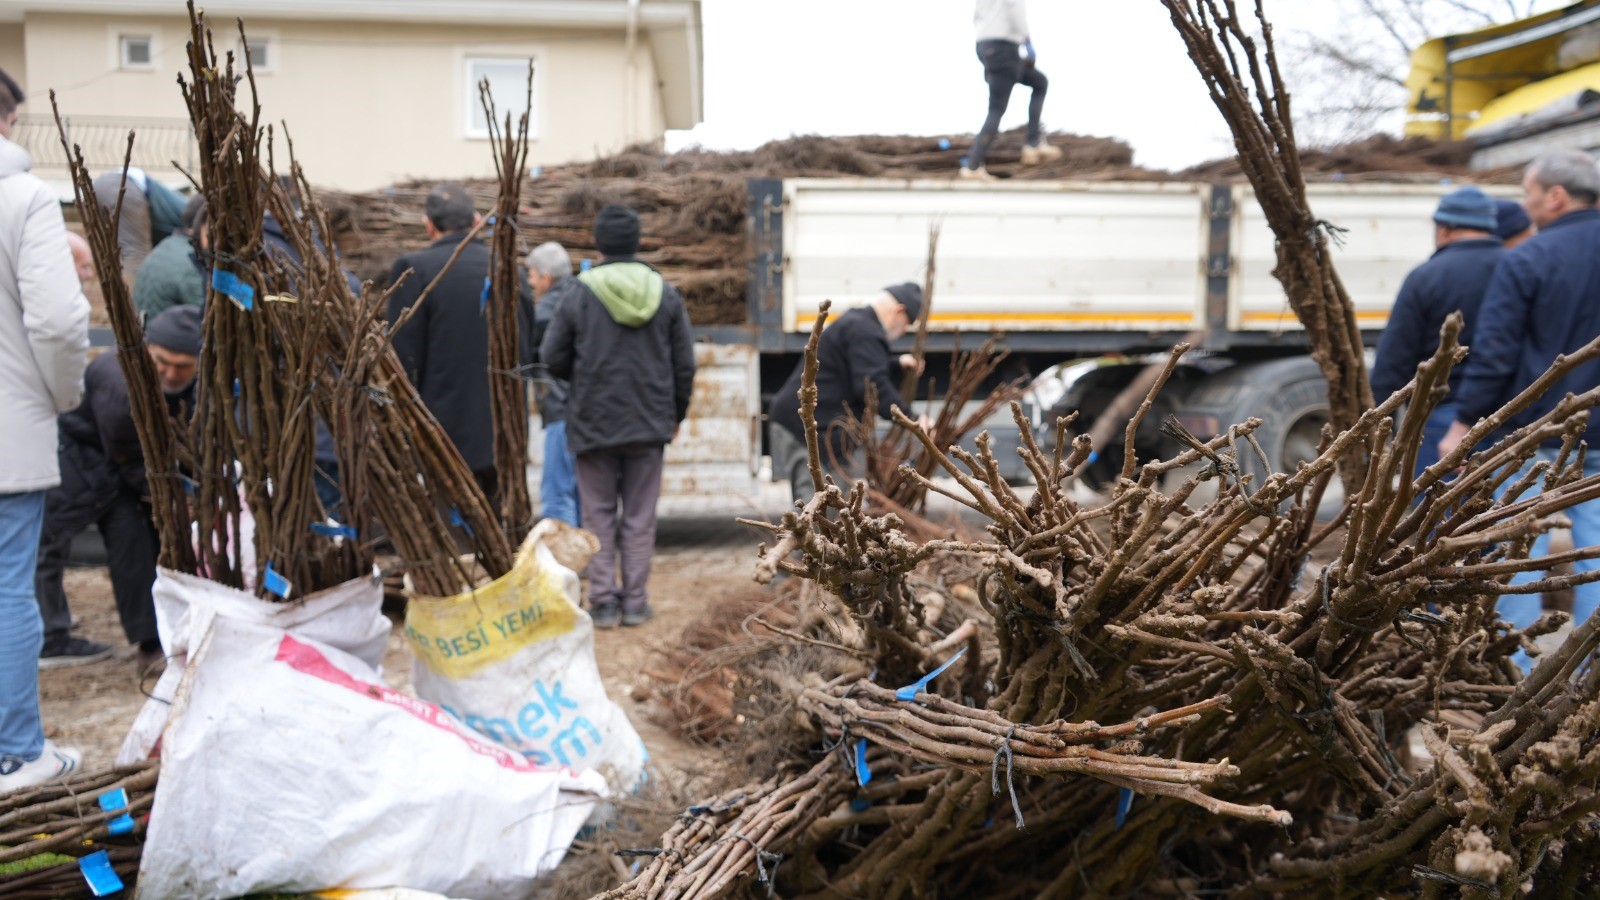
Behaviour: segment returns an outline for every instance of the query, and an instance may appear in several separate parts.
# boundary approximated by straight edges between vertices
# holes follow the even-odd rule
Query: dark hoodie
[[[649,266],[631,258],[608,261],[581,275],[570,294],[556,312],[541,343],[540,354],[551,375],[571,381],[567,415],[567,440],[573,454],[640,444],[667,444],[688,411],[695,369],[691,327],[680,293]]]

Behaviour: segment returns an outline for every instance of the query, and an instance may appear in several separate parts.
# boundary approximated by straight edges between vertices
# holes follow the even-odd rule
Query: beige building
[[[637,142],[658,142],[667,129],[691,129],[702,117],[700,0],[223,0],[203,3],[219,49],[239,47],[235,18],[245,22],[265,122],[287,122],[300,160],[313,182],[354,191],[410,179],[493,175],[493,164],[476,83],[488,78],[498,107],[520,111],[526,102],[526,60],[534,60],[530,164],[545,165],[593,158]],[[187,70],[188,21],[182,0],[0,0],[0,64],[30,95],[18,140],[33,152],[42,177],[59,173],[63,155],[50,116],[48,92],[54,89],[73,136],[95,169],[120,163],[128,129],[138,133],[134,160],[165,182],[182,179],[169,162],[189,163],[194,151],[176,78]]]

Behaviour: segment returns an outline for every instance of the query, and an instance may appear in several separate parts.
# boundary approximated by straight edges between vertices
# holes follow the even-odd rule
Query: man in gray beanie
[[[602,258],[600,264],[581,274],[551,319],[540,345],[540,356],[551,376],[571,382],[566,421],[568,447],[575,456],[582,524],[599,538],[600,549],[588,565],[591,613],[596,627],[638,626],[654,617],[646,593],[653,552],[665,445],[674,439],[689,409],[695,371],[691,327],[681,295],[661,274],[636,258],[642,236],[639,218],[631,208],[614,204],[600,211],[594,226],[595,245]]]
[[[871,421],[874,415],[889,419],[896,408],[915,418],[910,405],[902,398],[896,385],[903,372],[915,362],[911,354],[893,355],[890,347],[922,316],[923,294],[921,286],[909,282],[888,286],[866,306],[846,311],[824,331],[818,347],[817,402],[815,417],[822,443],[823,462],[843,488],[861,473],[849,470],[857,449],[842,424],[849,418]],[[801,478],[807,463],[804,429],[798,394],[803,382],[803,360],[773,398],[769,414],[774,466],[790,479],[795,500],[809,497],[812,487],[809,478]],[[866,409],[866,393],[869,383],[876,389],[877,408]],[[925,428],[932,424],[921,418]]]
[[[104,353],[87,366],[84,399],[77,408],[59,417],[61,483],[47,493],[35,585],[45,636],[39,663],[42,668],[83,664],[111,656],[112,647],[71,635],[72,617],[63,583],[63,572],[73,539],[93,523],[104,538],[112,587],[125,636],[137,649],[140,672],[162,660],[152,597],[159,543],[149,502],[149,477],[176,477],[176,473],[147,473],[132,413],[128,387],[116,353]],[[202,314],[195,307],[178,306],[161,313],[146,326],[146,351],[153,361],[169,413],[182,420],[193,411]]]
[[[1413,379],[1417,365],[1432,355],[1438,347],[1439,331],[1447,315],[1460,310],[1465,320],[1459,340],[1464,345],[1472,346],[1479,309],[1492,274],[1505,252],[1495,232],[1499,218],[1495,201],[1478,188],[1468,185],[1443,196],[1433,217],[1436,250],[1430,259],[1412,271],[1403,283],[1380,341],[1370,378],[1375,401],[1381,402]],[[1417,473],[1439,461],[1436,446],[1456,417],[1454,396],[1447,396],[1429,416],[1416,465]],[[1461,382],[1464,367],[1456,366],[1448,376],[1452,395]]]

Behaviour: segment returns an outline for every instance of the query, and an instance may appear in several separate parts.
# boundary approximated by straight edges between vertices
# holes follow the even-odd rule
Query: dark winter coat
[[[52,493],[51,505],[62,517],[84,522],[92,521],[120,490],[144,497],[149,495],[148,477],[131,407],[127,384],[115,353],[106,353],[93,360],[86,368],[83,399],[78,407],[58,417],[62,482]],[[166,396],[169,414],[182,419],[194,409],[195,388],[192,383],[183,393]]]
[[[1505,255],[1494,274],[1480,310],[1475,338],[1456,397],[1459,421],[1471,425],[1495,411],[1548,371],[1557,356],[1577,350],[1600,335],[1600,210],[1588,209],[1571,212],[1540,230],[1537,235]],[[1506,424],[1511,431],[1544,415],[1568,393],[1580,393],[1600,386],[1600,361],[1591,361],[1573,370]],[[1600,416],[1591,416],[1585,439],[1591,447],[1600,446]],[[1559,438],[1547,443],[1558,447]]]
[[[1492,276],[1505,251],[1498,237],[1457,241],[1439,248],[1430,259],[1411,271],[1403,283],[1378,346],[1377,355],[1370,377],[1374,401],[1381,403],[1413,378],[1418,364],[1432,356],[1438,346],[1439,331],[1445,319],[1456,310],[1463,312],[1464,323],[1458,341],[1469,347],[1473,342],[1480,307]],[[1465,372],[1459,365],[1451,372],[1448,382],[1453,394]]]
[[[138,271],[132,297],[135,308],[149,320],[170,308],[183,305],[203,307],[206,295],[206,279],[187,235],[175,234],[166,238],[147,255]]]
[[[403,367],[430,412],[437,419],[471,470],[484,471],[494,467],[493,415],[491,409],[486,303],[492,252],[481,240],[471,241],[414,316],[394,336],[393,345]],[[392,268],[389,284],[393,285],[407,269],[415,270],[391,296],[387,313],[391,324],[418,300],[424,290],[440,274],[467,232],[463,231],[443,236],[427,248],[400,257]],[[519,317],[519,342],[524,362],[531,360],[533,341],[531,292],[524,286]]]
[[[818,357],[816,422],[824,439],[830,442],[837,459],[842,459],[852,450],[841,427],[829,427],[851,415],[859,419],[866,418],[866,385],[876,386],[877,398],[876,414],[888,420],[896,407],[911,416],[911,408],[902,398],[895,383],[901,369],[890,348],[887,335],[875,311],[869,306],[846,311],[823,332],[818,347]],[[769,419],[803,440],[804,426],[801,420],[799,394],[803,378],[803,361],[775,395],[769,410]]]
[[[577,287],[556,312],[539,349],[550,375],[571,381],[567,421],[568,448],[575,454],[630,445],[668,443],[688,413],[695,371],[691,326],[680,293],[650,267],[633,259],[605,261],[577,278]]]
[[[542,358],[535,358],[538,364],[537,399],[541,420],[547,425],[564,421],[566,417],[570,386],[566,380],[550,376],[544,366]],[[543,340],[559,308],[580,292],[578,280],[569,276],[558,279],[534,305],[534,338],[535,350]]]

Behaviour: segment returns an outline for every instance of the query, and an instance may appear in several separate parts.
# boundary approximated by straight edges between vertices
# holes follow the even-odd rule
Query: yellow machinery
[[[1561,9],[1498,26],[1429,40],[1414,51],[1407,86],[1410,93],[1406,133],[1440,139],[1487,138],[1600,113],[1600,0],[1584,0]]]

